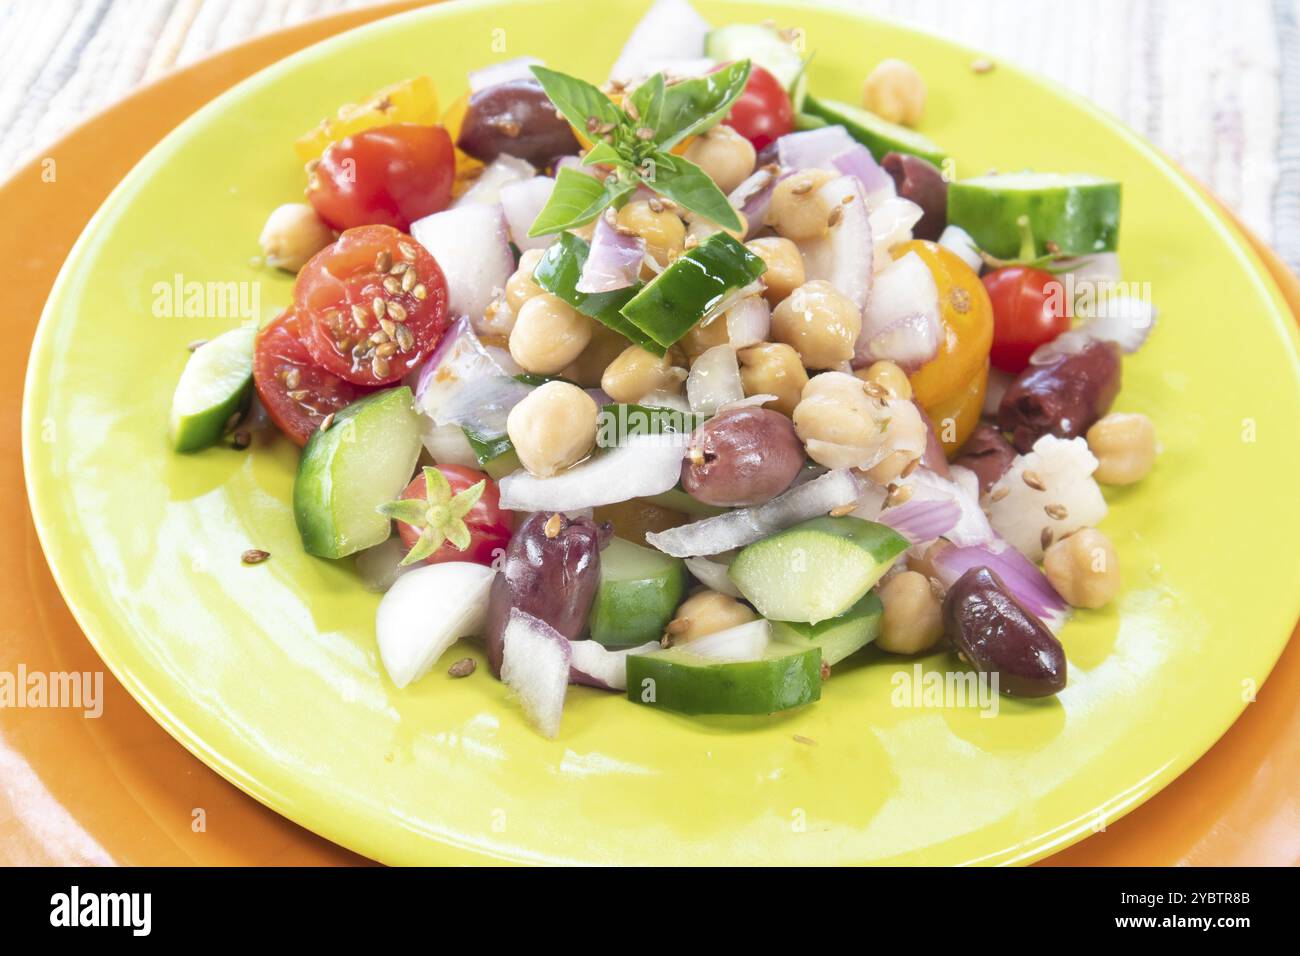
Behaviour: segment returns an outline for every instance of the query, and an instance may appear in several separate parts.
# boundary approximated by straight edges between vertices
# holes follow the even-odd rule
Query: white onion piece
[[[433,417],[438,425],[452,424],[462,426],[482,438],[490,438],[506,434],[506,421],[511,410],[531,393],[534,387],[510,378],[493,376],[469,380],[440,407]]]
[[[750,407],[759,407],[769,402],[777,400],[778,396],[768,393],[757,393],[719,406],[715,414],[719,415],[732,410]]]
[[[841,176],[823,185],[817,193],[829,208],[840,207],[840,219],[829,231],[826,237],[803,244],[806,279],[828,281],[860,310],[867,306],[873,278],[873,258],[877,253],[874,241],[874,216],[869,215],[862,186],[854,176]]]
[[[446,279],[448,294],[448,305],[452,312],[469,315],[472,319],[483,315],[494,299],[500,294],[515,268],[506,222],[501,205],[494,203],[464,205],[428,216],[412,224],[411,235],[435,258]]]
[[[686,381],[686,392],[691,411],[703,415],[714,415],[720,406],[743,399],[744,395],[735,348],[730,345],[719,345],[708,349],[697,358],[692,366]]]
[[[835,170],[836,166],[832,162],[833,158],[848,151],[857,144],[842,125],[828,125],[816,129],[793,132],[779,137],[775,143],[777,160],[780,166],[795,170],[820,169]]]
[[[771,626],[767,620],[761,618],[676,645],[681,651],[721,662],[732,662],[755,661],[761,659],[771,640]]]
[[[838,469],[796,486],[761,505],[733,510],[724,514],[646,535],[647,542],[667,554],[681,558],[714,555],[750,544],[804,520],[826,514],[834,509],[857,501],[863,491],[863,483],[848,469]]]
[[[887,267],[890,261],[889,249],[912,239],[912,229],[924,214],[921,206],[909,200],[895,196],[879,202],[871,209],[870,224],[874,243],[875,269],[880,271]]]
[[[948,224],[938,239],[938,244],[950,250],[978,274],[982,268],[983,262],[978,253],[976,243],[967,231],[954,224]]]
[[[1150,302],[1134,296],[1116,295],[1096,300],[1075,311],[1083,319],[1082,323],[1063,333],[1055,339],[1038,347],[1030,356],[1029,363],[1036,366],[1049,364],[1061,357],[1079,352],[1095,341],[1111,341],[1116,343],[1125,354],[1132,354],[1144,344],[1155,324],[1157,311]]]
[[[624,444],[607,449],[584,462],[552,477],[542,478],[521,471],[502,478],[499,484],[501,507],[517,511],[562,511],[599,506],[663,493],[674,487],[680,478],[681,462],[688,437],[683,434],[665,435],[635,435],[627,438]]]
[[[380,544],[362,551],[356,555],[354,565],[357,572],[367,590],[381,593],[387,591],[401,575],[413,570],[416,565],[399,566],[408,550],[399,537],[393,536]]]
[[[529,237],[528,232],[539,214],[549,200],[555,185],[555,180],[544,176],[536,176],[503,186],[500,192],[500,200],[507,223],[511,239],[519,249],[524,251],[535,248],[546,248],[555,240],[554,236]]]
[[[453,202],[452,208],[472,204],[491,204],[499,201],[501,191],[504,187],[527,179],[535,175],[535,168],[526,161],[509,155],[503,154],[484,167],[471,186]]]
[[[649,653],[660,649],[660,644],[656,641],[633,647],[614,650],[606,648],[593,639],[570,641],[570,682],[610,690],[625,690],[627,685],[626,677],[627,657],[633,654]]]
[[[956,523],[942,536],[960,546],[977,545],[988,545],[996,539],[994,531],[980,504],[977,484],[973,491],[965,482],[951,478],[945,478],[928,469],[918,468],[908,478],[900,479],[898,483],[911,489],[910,501],[949,501],[955,503],[961,511]]]
[[[657,390],[642,396],[638,403],[645,407],[649,407],[670,409],[685,414],[691,414],[690,405],[682,395],[665,390]]]
[[[766,341],[770,331],[771,309],[766,299],[758,295],[746,297],[725,312],[729,344],[737,350]]]
[[[542,65],[543,61],[533,56],[524,56],[497,63],[472,71],[468,75],[468,81],[471,94],[479,92],[492,86],[518,79],[530,79],[534,76],[529,68],[532,65]]]
[[[742,599],[743,595],[729,577],[727,564],[702,556],[685,557],[685,564],[689,572],[709,589],[733,598]]]
[[[444,651],[460,638],[481,633],[485,622],[488,592],[496,572],[488,566],[465,562],[444,562],[415,568],[399,577],[381,600],[376,615],[376,631],[381,659],[394,684],[400,689],[427,673]]]
[[[764,228],[764,220],[768,211],[775,186],[780,180],[791,174],[791,170],[777,170],[761,167],[738,185],[728,196],[729,203],[743,214],[748,227],[745,238],[751,238]]]
[[[571,643],[548,625],[529,614],[513,608],[502,636],[502,656],[501,679],[515,694],[527,718],[542,735],[552,739],[558,735],[570,673]]]
[[[937,355],[940,332],[938,289],[929,268],[917,254],[910,252],[900,259],[892,261],[876,275],[864,314],[863,327],[855,348],[854,365],[859,366],[887,358],[910,372]]]
[[[687,0],[657,0],[634,28],[610,71],[609,78],[613,80],[629,81],[654,74],[657,64],[667,61],[698,59],[705,55],[705,39],[711,27]]]
[[[1076,285],[1087,282],[1118,282],[1122,277],[1118,254],[1114,252],[1091,254],[1072,258],[1058,259],[1051,265],[1057,276],[1063,281],[1066,277],[1070,277]]]
[[[626,235],[611,225],[610,217],[602,215],[597,218],[590,244],[589,252],[575,287],[576,292],[591,294],[611,292],[629,287],[638,280],[642,263],[646,256],[646,240],[640,236]]]
[[[981,414],[985,417],[996,418],[999,410],[1002,398],[1010,384],[1015,380],[1016,376],[998,369],[990,367]]]
[[[439,426],[426,416],[421,418],[421,435],[422,443],[437,465],[458,465],[474,468],[478,468],[478,460],[460,425],[450,423]]]
[[[416,403],[420,411],[434,418],[438,424],[449,424],[451,419],[439,416],[441,411],[466,385],[488,378],[510,378],[519,373],[519,368],[506,351],[488,346],[484,346],[475,334],[468,318],[462,316],[447,330],[439,344],[419,372],[415,388]]]

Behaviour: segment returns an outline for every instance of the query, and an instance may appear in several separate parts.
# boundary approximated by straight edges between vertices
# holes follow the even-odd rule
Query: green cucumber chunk
[[[721,662],[690,653],[684,648],[673,648],[641,655],[629,655],[627,662],[628,699],[633,702],[687,714],[771,714],[816,701],[821,695],[821,651],[815,647],[801,649],[774,642],[761,660],[741,662]]]
[[[1022,253],[1022,231],[1018,220],[1027,216],[1035,243],[1035,255],[1047,254],[1049,242],[1061,254],[1073,256],[1112,251],[1117,248],[1120,218],[1121,184],[1116,180],[1085,174],[1018,173],[983,176],[948,184],[948,222],[966,230],[980,248],[998,258],[1012,258]]]
[[[794,127],[796,131],[805,131],[817,129],[830,125],[823,117],[804,112],[797,112],[794,116]]]
[[[628,438],[647,435],[684,434],[690,432],[703,422],[703,417],[671,408],[655,406],[645,406],[633,403],[612,403],[604,406],[598,416],[596,445],[601,448],[617,447],[625,443]]]
[[[575,289],[590,250],[590,244],[580,237],[568,232],[560,233],[559,240],[548,248],[534,271],[534,280],[542,289],[553,294],[583,314],[598,321],[638,345],[661,356],[666,350],[620,314],[621,307],[634,297],[643,286],[639,283],[628,288],[605,293],[582,293]]]
[[[705,56],[719,62],[736,61],[746,59],[772,73],[789,95],[794,109],[800,110],[806,96],[806,63],[789,40],[785,39],[774,26],[756,24],[734,24],[709,31],[705,41]]]
[[[589,617],[590,638],[607,647],[629,647],[659,639],[680,603],[685,587],[686,575],[684,561],[618,538],[613,538],[600,554],[599,582]]]
[[[803,110],[832,124],[842,125],[853,138],[867,147],[878,162],[889,152],[900,152],[919,156],[938,166],[942,165],[947,156],[944,150],[927,137],[911,129],[888,121],[863,109],[841,101],[815,99],[808,95]]]
[[[764,261],[729,234],[720,231],[679,257],[660,274],[644,286],[620,311],[626,319],[665,349],[673,345],[704,317],[719,306],[731,294],[757,280],[765,270]]]
[[[745,597],[768,620],[816,623],[844,614],[864,597],[909,545],[907,539],[885,525],[849,516],[813,518],[741,549],[729,568],[729,575]]]
[[[384,542],[391,534],[392,520],[376,511],[379,506],[396,499],[410,480],[421,450],[420,417],[412,407],[412,391],[405,386],[371,394],[338,412],[330,429],[314,433],[303,450],[294,486],[293,501],[295,520],[306,552],[324,558],[336,559]]]
[[[832,667],[875,640],[879,632],[883,606],[873,590],[842,615],[815,624],[775,621],[771,622],[772,636],[775,641],[797,647],[815,646],[820,648],[823,661]]]
[[[223,435],[231,416],[246,411],[251,400],[253,351],[256,329],[241,327],[223,333],[196,349],[189,358],[174,392],[169,418],[170,442],[176,452],[192,452],[217,443]]]

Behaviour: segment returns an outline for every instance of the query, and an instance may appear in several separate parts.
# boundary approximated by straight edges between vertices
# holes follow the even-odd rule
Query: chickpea
[[[855,376],[882,389],[892,398],[911,400],[913,392],[909,378],[897,364],[887,360],[880,360],[868,367],[854,372]]]
[[[761,343],[739,351],[738,356],[741,365],[740,374],[745,395],[770,394],[777,396],[775,401],[769,402],[765,405],[791,417],[799,402],[804,387],[808,381],[808,375],[797,352],[789,345],[778,343]]]
[[[875,643],[881,650],[899,654],[916,654],[930,650],[937,644],[943,633],[941,606],[928,578],[918,572],[909,570],[894,575],[879,588],[878,594],[883,605],[880,633]]]
[[[798,351],[805,366],[811,369],[825,369],[832,368],[852,359],[856,340],[861,330],[861,314],[855,305],[825,280],[812,280],[799,286],[773,310],[771,327],[773,339],[790,345]]]
[[[896,399],[877,399],[868,395],[862,381],[844,372],[830,371],[814,376],[805,387],[792,416],[798,437],[804,441],[809,457],[828,468],[873,466],[868,476],[879,482],[891,480],[924,452],[927,435],[925,422],[913,402]]]
[[[764,294],[773,307],[784,300],[799,286],[804,284],[806,276],[803,257],[795,243],[788,239],[779,237],[761,237],[746,244],[748,249],[764,261],[766,268],[762,280],[766,286]]]
[[[671,643],[675,646],[689,643],[702,637],[756,620],[759,616],[748,606],[733,598],[715,591],[705,589],[693,595],[680,605],[673,620],[668,623],[667,630]]]
[[[723,193],[730,193],[753,172],[756,159],[756,152],[752,144],[729,126],[719,125],[693,140],[685,152],[685,158],[699,166],[715,183]]]
[[[509,349],[512,357],[527,372],[543,375],[550,375],[560,372],[580,355],[591,341],[593,320],[579,313],[557,297],[548,293],[542,293],[525,301],[519,312],[509,339]]]
[[[716,223],[701,216],[693,216],[687,221],[686,230],[685,248],[692,248],[718,232],[726,232],[738,241],[743,242],[748,232],[748,220],[744,213],[737,209],[733,211],[741,224],[739,229],[722,228]]]
[[[522,464],[531,475],[548,478],[588,457],[595,444],[599,411],[594,400],[577,386],[562,381],[551,381],[535,389],[512,409],[507,418],[507,433]]]
[[[574,382],[584,388],[594,388],[599,386],[604,373],[609,364],[616,359],[627,346],[627,339],[620,334],[597,321],[592,321],[592,340],[573,363],[561,370],[560,376]]]
[[[290,203],[281,205],[272,211],[263,228],[259,240],[267,264],[291,272],[297,272],[309,259],[334,241],[334,234],[319,217],[311,206],[304,203]]]
[[[692,365],[696,359],[710,348],[719,345],[728,344],[730,340],[725,314],[720,313],[698,323],[686,332],[679,342],[689,361]]]
[[[660,200],[641,200],[628,203],[617,214],[617,226],[630,230],[646,241],[647,251],[660,266],[666,266],[683,250],[685,239],[685,226],[681,219]],[[652,206],[652,201],[658,208]]]
[[[867,77],[864,85],[863,100],[867,109],[890,122],[913,126],[919,122],[923,113],[926,99],[926,86],[919,72],[908,63],[897,59],[886,59],[877,65]]]
[[[1156,436],[1153,424],[1145,415],[1133,413],[1113,413],[1102,418],[1089,428],[1086,435],[1088,447],[1100,462],[1093,476],[1100,484],[1127,485],[1138,481],[1146,476],[1153,466],[1156,454]]]
[[[516,315],[524,303],[531,298],[543,294],[544,290],[534,281],[533,275],[546,251],[541,249],[529,249],[522,253],[517,269],[507,282],[505,288],[505,302]]]
[[[1087,608],[1099,608],[1113,600],[1119,592],[1122,583],[1117,553],[1112,543],[1102,532],[1086,527],[1049,546],[1044,555],[1044,571],[1051,584],[1071,606]]]
[[[780,181],[774,188],[766,220],[780,235],[795,241],[804,241],[820,238],[828,233],[830,206],[819,194],[820,188],[836,176],[828,170],[811,169],[795,173]]]
[[[685,377],[685,370],[673,366],[669,356],[660,357],[639,346],[633,345],[623,350],[607,367],[600,381],[601,388],[616,402],[627,403],[637,402],[649,393],[660,391],[679,392]]]

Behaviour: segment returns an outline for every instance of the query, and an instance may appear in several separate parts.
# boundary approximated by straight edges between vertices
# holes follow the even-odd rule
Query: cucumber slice
[[[391,520],[375,509],[398,497],[412,476],[421,448],[420,417],[413,409],[411,389],[401,387],[369,395],[338,412],[330,429],[314,433],[303,450],[295,480],[293,500],[296,523],[306,552],[334,560],[383,542],[391,533]]]
[[[887,153],[898,152],[920,156],[940,167],[947,157],[945,151],[927,137],[911,129],[888,121],[863,109],[841,101],[815,99],[808,95],[803,106],[804,112],[820,117],[829,123],[842,125],[853,138],[867,146],[875,159],[880,162]]]
[[[598,418],[597,447],[604,448],[622,446],[629,438],[643,435],[683,434],[691,432],[703,422],[703,416],[659,406],[645,406],[633,403],[611,403],[603,407]]]
[[[733,24],[709,31],[705,41],[705,57],[721,62],[748,59],[773,74],[790,96],[792,104],[796,112],[802,108],[806,95],[806,63],[788,40],[784,39],[776,28],[768,25],[746,24]]]
[[[644,286],[620,311],[625,318],[665,349],[673,345],[702,318],[721,304],[728,296],[758,279],[766,269],[762,260],[729,234],[720,231],[679,257],[660,274]]]
[[[628,698],[634,702],[687,714],[769,714],[817,701],[821,693],[821,651],[815,647],[800,649],[774,642],[760,661],[722,662],[692,654],[685,648],[674,648],[641,655],[629,655],[627,662]]]
[[[582,313],[598,321],[642,347],[662,356],[666,350],[623,317],[619,310],[643,287],[639,284],[613,292],[589,294],[577,291],[576,286],[590,250],[590,244],[580,237],[567,232],[560,234],[558,241],[550,246],[534,271],[534,280],[540,287],[556,296]]]
[[[192,452],[217,443],[221,438],[232,415],[246,411],[251,400],[253,351],[256,329],[240,327],[225,332],[196,349],[189,358],[174,392],[169,421],[170,442],[177,452]]]
[[[908,545],[908,540],[887,526],[849,516],[813,518],[741,549],[729,569],[729,575],[742,593],[768,620],[816,623],[844,614],[866,595]]]
[[[815,624],[771,621],[773,640],[793,646],[805,648],[811,645],[820,648],[822,659],[826,664],[834,666],[873,641],[878,636],[883,607],[877,595],[872,591],[843,615]]]
[[[824,118],[805,112],[796,112],[794,116],[794,127],[796,131],[805,131],[818,129],[826,126],[830,124]]]
[[[686,579],[684,561],[615,537],[601,552],[599,582],[589,618],[590,638],[607,647],[628,647],[659,639],[681,601]]]
[[[1022,235],[1018,220],[1026,215],[1035,241],[1035,255],[1046,254],[1049,241],[1061,254],[1074,256],[1116,250],[1120,223],[1121,185],[1117,180],[1091,175],[1023,172],[979,177],[948,184],[948,222],[966,230],[981,249],[999,258],[1010,258],[1021,254]]]

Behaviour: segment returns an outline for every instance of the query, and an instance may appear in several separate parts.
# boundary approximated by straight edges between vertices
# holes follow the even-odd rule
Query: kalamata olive
[[[1089,427],[1108,412],[1121,387],[1121,355],[1119,347],[1113,342],[1092,341],[1079,352],[1061,356],[1048,364],[1028,367],[1014,380],[1003,395],[998,412],[998,427],[1011,435],[1011,442],[1020,452],[1028,452],[1038,438],[1048,434],[1063,438],[1071,438],[1084,435]]]
[[[528,161],[541,168],[557,156],[578,153],[579,145],[568,122],[559,115],[538,81],[531,79],[517,79],[490,86],[471,96],[457,142],[460,149],[481,161],[490,162],[503,153]]]
[[[1067,663],[1062,645],[1038,618],[1024,608],[1007,590],[996,574],[987,567],[974,567],[965,572],[948,590],[942,608],[945,634],[950,644],[980,672],[997,675],[999,691],[1010,696],[1043,697],[1058,693],[1066,685]]]
[[[536,511],[517,527],[502,559],[500,569],[491,586],[485,635],[488,660],[493,673],[499,676],[502,658],[502,638],[512,609],[517,608],[545,622],[566,638],[577,639],[584,631],[599,579],[600,551],[613,534],[609,525],[599,525],[587,517],[569,518],[561,514]]]
[[[933,241],[938,239],[946,226],[947,184],[938,168],[928,161],[915,155],[893,152],[885,155],[881,164],[894,180],[897,194],[917,204],[923,211],[922,217],[913,228],[913,238]]]
[[[953,463],[968,468],[979,477],[981,493],[987,492],[1005,473],[1016,456],[1016,451],[995,425],[981,422],[963,445]]]
[[[730,507],[760,504],[788,489],[804,464],[805,453],[790,418],[772,410],[759,407],[744,407],[721,413],[709,420],[693,434],[682,467],[681,483],[684,490],[699,501],[716,506]]]

